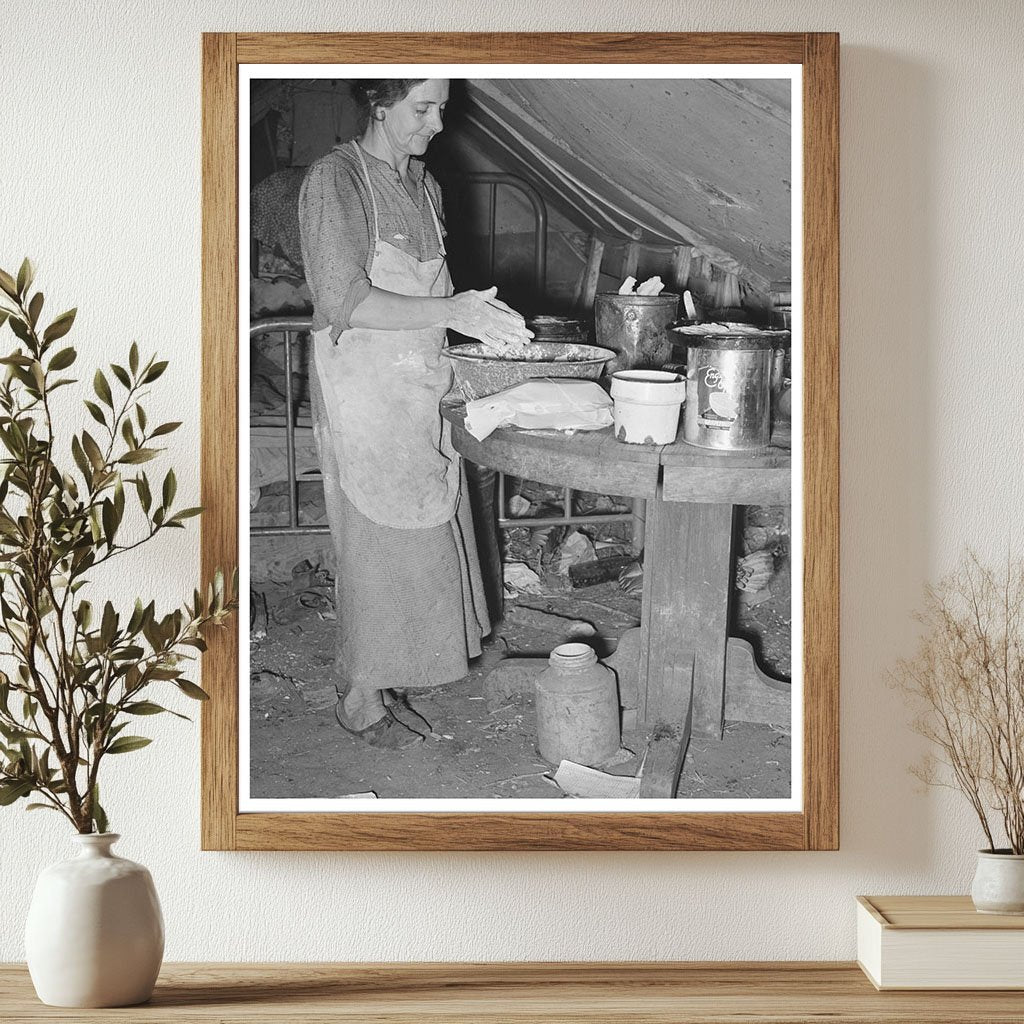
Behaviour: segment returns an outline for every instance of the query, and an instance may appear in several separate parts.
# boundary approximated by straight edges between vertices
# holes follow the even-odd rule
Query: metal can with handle
[[[618,370],[641,369],[659,369],[670,360],[672,352],[671,340],[668,330],[677,313],[679,298],[677,294],[663,292],[657,295],[622,294],[603,292],[597,294],[595,300],[595,329],[596,345],[616,351],[616,357],[606,369],[609,374]]]

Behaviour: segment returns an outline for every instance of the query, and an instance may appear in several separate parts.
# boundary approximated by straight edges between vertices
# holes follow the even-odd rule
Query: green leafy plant
[[[968,799],[978,818],[991,852],[997,852],[996,842],[1002,832],[1012,853],[1024,854],[1024,561],[1008,559],[1004,572],[984,566],[973,553],[968,553],[960,567],[926,590],[924,609],[916,617],[923,627],[915,657],[898,662],[894,680],[919,710],[912,727],[936,745],[940,756],[929,755],[911,771],[925,783],[958,789]]]
[[[76,363],[76,349],[61,342],[73,326],[76,310],[68,310],[42,328],[43,293],[33,290],[33,267],[26,259],[15,277],[0,270],[0,329],[6,321],[16,337],[16,348],[0,360],[4,375],[0,387],[0,536],[0,806],[34,798],[28,808],[49,808],[64,814],[80,833],[108,830],[107,817],[99,801],[99,772],[105,757],[139,750],[152,740],[125,730],[141,718],[164,713],[186,718],[151,698],[159,687],[173,687],[190,698],[204,701],[208,695],[185,675],[205,646],[205,628],[225,623],[235,607],[237,576],[227,586],[222,572],[189,602],[160,615],[153,601],[136,600],[131,611],[120,612],[112,602],[86,600],[90,573],[200,514],[200,507],[175,508],[176,478],[169,468],[157,487],[142,467],[160,456],[159,440],[180,427],[176,421],[150,425],[141,402],[168,365],[154,357],[144,360],[133,342],[126,361],[95,372],[85,408],[97,426],[63,436],[66,413],[54,419],[53,393],[78,381],[65,373]]]

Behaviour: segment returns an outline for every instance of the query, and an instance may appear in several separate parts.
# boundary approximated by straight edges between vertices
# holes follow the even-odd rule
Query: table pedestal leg
[[[631,548],[633,554],[638,555],[643,551],[645,543],[646,515],[646,500],[642,498],[633,498],[631,502],[632,529]]]
[[[463,464],[465,470],[473,516],[474,532],[489,616],[493,626],[502,620],[504,608],[503,571],[497,520],[505,511],[497,509],[497,472],[464,459]]]
[[[733,506],[657,501],[648,502],[644,571],[643,614],[640,665],[640,711],[652,743],[648,755],[649,763],[656,743],[670,740],[678,750],[669,758],[662,756],[645,768],[645,782],[650,768],[656,771],[642,795],[673,797],[690,732],[721,737],[723,726]]]

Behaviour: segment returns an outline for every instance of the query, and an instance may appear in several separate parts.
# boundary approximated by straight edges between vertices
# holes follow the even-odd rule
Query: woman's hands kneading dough
[[[484,290],[468,290],[451,296],[448,300],[451,308],[445,326],[480,341],[490,350],[498,354],[510,354],[522,349],[529,343],[534,334],[526,328],[524,317],[496,297],[497,287]]]

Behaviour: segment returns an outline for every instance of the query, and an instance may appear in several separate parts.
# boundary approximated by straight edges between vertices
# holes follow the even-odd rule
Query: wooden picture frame
[[[546,812],[276,813],[239,811],[238,682],[239,635],[230,631],[214,636],[203,660],[203,684],[213,697],[202,712],[202,848],[213,850],[829,850],[839,848],[838,708],[839,642],[838,243],[838,35],[829,33],[735,34],[275,34],[205,33],[202,44],[203,254],[202,307],[203,367],[202,451],[202,572],[208,580],[216,567],[238,563],[238,299],[239,275],[238,184],[238,68],[242,64],[333,63],[797,64],[802,65],[804,370],[803,415],[803,669],[802,810],[790,812]]]

